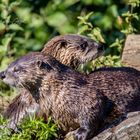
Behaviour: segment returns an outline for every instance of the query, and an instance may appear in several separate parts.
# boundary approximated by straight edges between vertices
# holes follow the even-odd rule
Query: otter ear
[[[84,43],[80,45],[83,50],[85,50],[88,45],[89,44],[85,41]]]
[[[37,60],[36,63],[36,65],[40,68],[43,62],[42,60]]]
[[[58,49],[65,48],[68,46],[67,42],[63,40],[61,40],[61,41],[57,42],[56,47],[55,47],[57,51]],[[55,46],[55,45],[54,45]]]
[[[51,64],[50,66],[48,63],[47,63],[40,60],[37,61],[37,66],[41,69],[46,69],[48,71],[52,70]]]

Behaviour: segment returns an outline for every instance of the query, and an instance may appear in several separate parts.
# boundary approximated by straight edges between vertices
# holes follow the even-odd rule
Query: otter
[[[74,69],[78,67],[79,65],[87,62],[93,60],[99,56],[101,56],[103,53],[104,48],[106,47],[105,44],[99,44],[93,40],[84,36],[80,35],[70,34],[66,35],[62,35],[54,37],[54,38],[44,45],[44,47],[42,51],[43,53],[48,54],[48,53],[55,57],[57,60],[66,65]]]
[[[79,73],[62,64],[53,57],[49,55],[46,55],[40,52],[30,53],[22,57],[9,65],[9,66],[3,73],[2,80],[9,85],[14,86],[21,88],[25,88],[30,94],[34,98],[35,102],[39,105],[35,112],[40,112],[40,110],[53,118],[65,132],[76,130],[75,133],[75,140],[88,140],[97,134],[100,126],[103,121],[115,110],[119,110],[120,116],[125,115],[129,112],[136,111],[140,111],[140,72],[132,68],[127,67],[113,68],[102,68],[97,70],[91,74],[85,75]]]
[[[104,46],[104,45],[96,43],[95,41],[84,36],[72,34],[67,34],[69,35],[61,35],[53,38],[45,44],[43,49],[42,52],[47,55],[48,54],[52,55],[54,57],[59,61],[64,64],[72,68],[72,69],[76,69],[80,64],[85,63],[88,61],[92,60],[103,54]],[[3,114],[4,114],[4,116],[10,120],[8,126],[14,130],[16,130],[17,127],[16,127],[20,120],[27,114],[31,114],[35,112],[35,108],[38,108],[38,105],[31,96],[26,89],[22,88],[21,90],[20,88],[20,93],[11,103]],[[0,77],[2,77],[3,76],[2,72]]]

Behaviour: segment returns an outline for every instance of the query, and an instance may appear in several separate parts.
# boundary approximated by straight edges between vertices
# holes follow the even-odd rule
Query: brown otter
[[[31,95],[39,106],[36,110],[37,112],[41,110],[51,116],[56,121],[57,121],[60,127],[67,132],[73,130],[78,129],[75,133],[75,140],[87,140],[94,136],[98,132],[99,126],[103,121],[112,111],[112,109],[118,109],[122,115],[132,111],[140,111],[140,72],[132,68],[125,67],[117,68],[104,68],[100,69],[89,75],[84,75],[77,72],[62,64],[51,56],[40,53],[31,53],[22,57],[18,60],[12,63],[4,72],[2,77],[3,81],[10,85],[19,87],[23,87],[28,90]]]
[[[45,45],[43,50],[41,51],[44,52],[46,54],[50,54],[56,58],[57,60],[66,65],[69,66],[74,69],[78,67],[81,64],[92,60],[96,58],[102,54],[105,46],[103,48],[103,45],[97,43],[93,40],[84,36],[80,35],[70,34],[66,35],[62,35],[54,37],[54,38],[47,43]]]
[[[69,35],[63,35],[55,37],[52,39],[45,45],[43,50],[42,51],[43,53],[51,55],[64,64],[74,69],[76,69],[79,65],[88,61],[94,59],[99,56],[103,53],[103,46],[99,44],[98,45],[95,41],[88,38],[84,36],[71,34]],[[4,116],[5,116],[10,119],[9,123],[9,127],[13,129],[16,129],[16,125],[24,116],[26,114],[33,112],[34,109],[32,108],[37,108],[38,106],[30,94],[24,88],[22,89],[21,89],[20,93],[12,102],[8,107],[6,111],[4,112]],[[1,75],[2,77],[2,72]]]

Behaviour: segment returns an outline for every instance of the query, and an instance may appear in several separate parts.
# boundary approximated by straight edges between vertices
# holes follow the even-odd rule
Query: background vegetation
[[[0,0],[0,71],[6,68],[9,63],[15,59],[21,56],[30,51],[40,51],[45,43],[54,36],[61,34],[76,33],[85,35],[91,37],[97,41],[106,43],[108,47],[104,56],[95,61],[89,63],[80,69],[80,70],[88,72],[93,70],[95,67],[99,67],[103,65],[119,66],[123,64],[121,64],[121,57],[123,50],[124,43],[125,39],[128,34],[136,33],[140,33],[140,7],[139,9],[140,1],[138,0],[116,0],[118,1],[110,0],[48,0]],[[0,85],[0,96],[2,97],[2,101],[9,100],[11,93],[15,93],[15,90],[10,88],[6,85],[1,82]]]

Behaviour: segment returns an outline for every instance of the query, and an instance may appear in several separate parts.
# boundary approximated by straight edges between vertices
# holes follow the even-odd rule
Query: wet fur
[[[104,68],[96,70],[94,73],[87,75],[83,75],[63,65],[50,56],[44,55],[40,53],[33,53],[25,56],[28,60],[24,62],[24,57],[20,59],[20,63],[16,62],[16,66],[20,65],[29,72],[22,74],[16,74],[22,84],[31,94],[35,100],[35,102],[39,104],[41,111],[46,112],[47,115],[52,116],[53,119],[58,122],[60,127],[67,132],[77,129],[75,133],[75,140],[87,140],[97,134],[99,130],[99,127],[103,121],[109,117],[111,113],[117,111],[119,116],[124,115],[132,111],[140,111],[140,72],[132,68],[125,67],[119,68]],[[31,66],[29,62],[34,62],[34,68],[32,63]],[[38,60],[43,63],[35,63]],[[14,79],[16,83],[17,78]],[[36,58],[37,60],[33,59]]]
[[[64,64],[74,69],[76,69],[79,65],[88,61],[94,59],[102,54],[103,50],[103,47],[99,44],[98,44],[94,41],[84,36],[77,35],[71,34],[72,35],[68,35],[58,36],[52,39],[47,43],[46,43],[42,52],[47,55],[48,54],[50,54],[58,60]],[[4,116],[11,120],[9,122],[9,127],[15,130],[18,128],[16,126],[28,113],[27,109],[28,110],[32,110],[32,107],[30,106],[34,106],[36,108],[38,107],[37,102],[36,104],[34,100],[32,97],[28,92],[28,91],[23,88],[21,90],[20,88],[20,93],[11,103],[8,107],[6,111],[4,112]],[[87,47],[87,51],[85,53],[84,51]],[[33,109],[35,114],[36,110]],[[26,57],[24,61],[26,62]],[[16,62],[13,64],[16,65]]]

